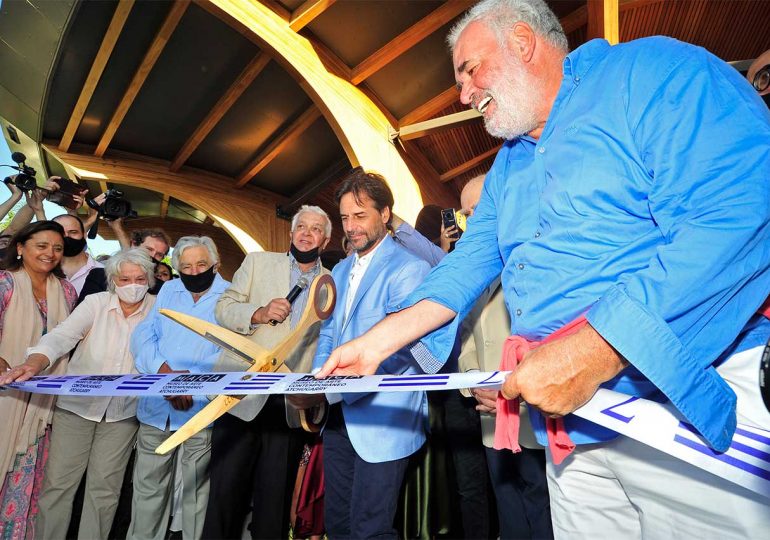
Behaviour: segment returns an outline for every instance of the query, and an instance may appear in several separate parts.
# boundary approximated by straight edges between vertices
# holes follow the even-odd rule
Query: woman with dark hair
[[[155,266],[154,276],[157,281],[164,282],[168,281],[174,278],[174,274],[170,265],[162,261],[158,261]]]
[[[6,372],[13,366],[23,363],[27,348],[37,343],[41,336],[68,316],[77,299],[77,294],[73,286],[67,282],[60,266],[64,244],[64,231],[60,224],[50,221],[38,221],[25,226],[12,238],[1,264],[0,277],[0,372]],[[7,390],[0,394],[0,410],[3,416],[0,433],[0,538],[22,539],[35,536],[32,525],[48,448],[48,428],[53,408],[54,396]],[[62,374],[66,368],[66,355],[53,361],[47,374]]]

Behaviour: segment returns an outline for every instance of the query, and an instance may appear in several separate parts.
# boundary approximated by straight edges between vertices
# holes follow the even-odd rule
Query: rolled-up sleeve
[[[728,448],[735,425],[735,395],[711,365],[733,340],[770,292],[770,182],[766,181],[770,163],[770,134],[767,110],[730,67],[708,59],[692,68],[675,65],[669,74],[661,74],[662,83],[647,103],[638,105],[643,109],[633,132],[652,179],[649,194],[649,209],[664,239],[645,268],[623,275],[586,314],[593,327],[672,401],[718,451]],[[698,106],[680,107],[681,99],[690,100]],[[710,407],[694,407],[708,401]]]

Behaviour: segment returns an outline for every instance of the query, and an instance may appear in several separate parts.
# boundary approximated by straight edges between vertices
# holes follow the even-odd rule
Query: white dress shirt
[[[104,265],[92,258],[90,254],[87,253],[87,259],[86,263],[73,274],[66,279],[75,287],[78,294],[79,295],[85,283],[85,281],[90,271],[94,268],[103,268]]]
[[[349,284],[346,296],[346,300],[344,316],[344,320],[348,319],[349,313],[358,288],[363,277],[374,255],[382,244],[382,239],[381,239],[370,252],[363,256],[359,256],[357,252],[354,256],[355,258],[349,274]]]
[[[139,308],[129,316],[125,318],[116,294],[104,291],[87,296],[64,321],[42,337],[37,345],[28,349],[26,354],[40,353],[52,360],[64,355],[78,345],[68,364],[67,374],[121,374],[138,373],[134,366],[134,360],[130,350],[130,338],[134,329],[148,314],[155,301],[155,296],[147,294]],[[136,415],[137,398],[132,396],[96,397],[59,396],[57,406],[94,422],[104,419],[108,422],[119,421]]]

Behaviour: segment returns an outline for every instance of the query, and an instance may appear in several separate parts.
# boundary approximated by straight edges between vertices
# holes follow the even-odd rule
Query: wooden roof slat
[[[170,166],[170,171],[177,171],[192,154],[217,124],[236,102],[245,90],[249,87],[270,61],[271,57],[264,53],[258,53],[244,69],[228,89],[218,101],[184,144],[175,157]]]
[[[404,115],[398,122],[398,126],[412,124],[429,118],[440,112],[459,100],[459,92],[454,85],[433,98]]]
[[[480,113],[474,109],[467,109],[460,112],[454,113],[409,125],[400,127],[398,137],[402,140],[409,140],[425,136],[429,134],[445,130],[459,127],[469,122],[476,121],[482,117]]]
[[[190,3],[190,0],[179,0],[174,2],[167,16],[149,48],[117,107],[100,140],[94,153],[97,157],[102,157],[149,74]]]
[[[105,35],[101,43],[72,112],[60,142],[59,149],[67,152],[78,129],[103,72],[134,4],[134,0],[125,0],[118,3]]]
[[[570,34],[576,30],[586,25],[588,21],[588,7],[583,5],[559,20],[566,35]],[[618,12],[620,13],[648,5],[653,4],[658,4],[665,0],[619,0]]]
[[[308,24],[335,3],[336,0],[307,0],[292,12],[289,27],[296,32],[297,32]]]
[[[438,8],[397,36],[353,68],[351,82],[356,85],[381,69],[402,54],[469,8],[476,1],[460,0],[449,0]]]
[[[236,181],[235,187],[240,188],[247,184],[250,180],[272,161],[292,142],[314,123],[319,118],[321,114],[319,110],[315,105],[311,105],[308,109],[303,112],[294,122],[281,133],[275,137],[271,143],[254,159],[238,177]]]
[[[498,144],[497,146],[487,151],[444,173],[440,174],[439,179],[442,182],[447,182],[461,175],[495,156],[502,146],[502,144]]]
[[[165,218],[167,216],[168,212],[170,197],[168,194],[164,194],[161,201],[160,212],[160,216],[161,218]]]

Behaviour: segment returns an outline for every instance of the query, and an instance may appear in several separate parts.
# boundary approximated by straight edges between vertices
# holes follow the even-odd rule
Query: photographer
[[[5,217],[22,197],[22,191],[20,190],[14,185],[10,183],[5,183],[6,187],[8,188],[11,193],[11,197],[0,205],[0,220],[4,219]]]
[[[47,220],[43,207],[43,202],[49,194],[58,190],[59,186],[57,182],[59,176],[52,176],[48,180],[44,187],[25,192],[23,194],[26,200],[26,205],[21,208],[16,213],[8,226],[2,234],[13,235],[27,224],[31,222],[34,216],[38,222]],[[16,187],[10,184],[6,184],[12,192]]]
[[[151,258],[157,262],[161,261],[167,254],[170,249],[171,242],[170,238],[163,230],[155,228],[149,229],[142,229],[132,232],[130,237],[123,227],[121,219],[116,219],[107,222],[115,232],[122,249],[129,247],[141,247],[147,251]],[[88,273],[79,296],[79,302],[82,302],[84,298],[90,294],[106,290],[106,282],[103,269],[95,268]],[[156,282],[154,287],[148,292],[152,295],[157,295],[163,282]],[[99,197],[93,200],[98,201]]]

